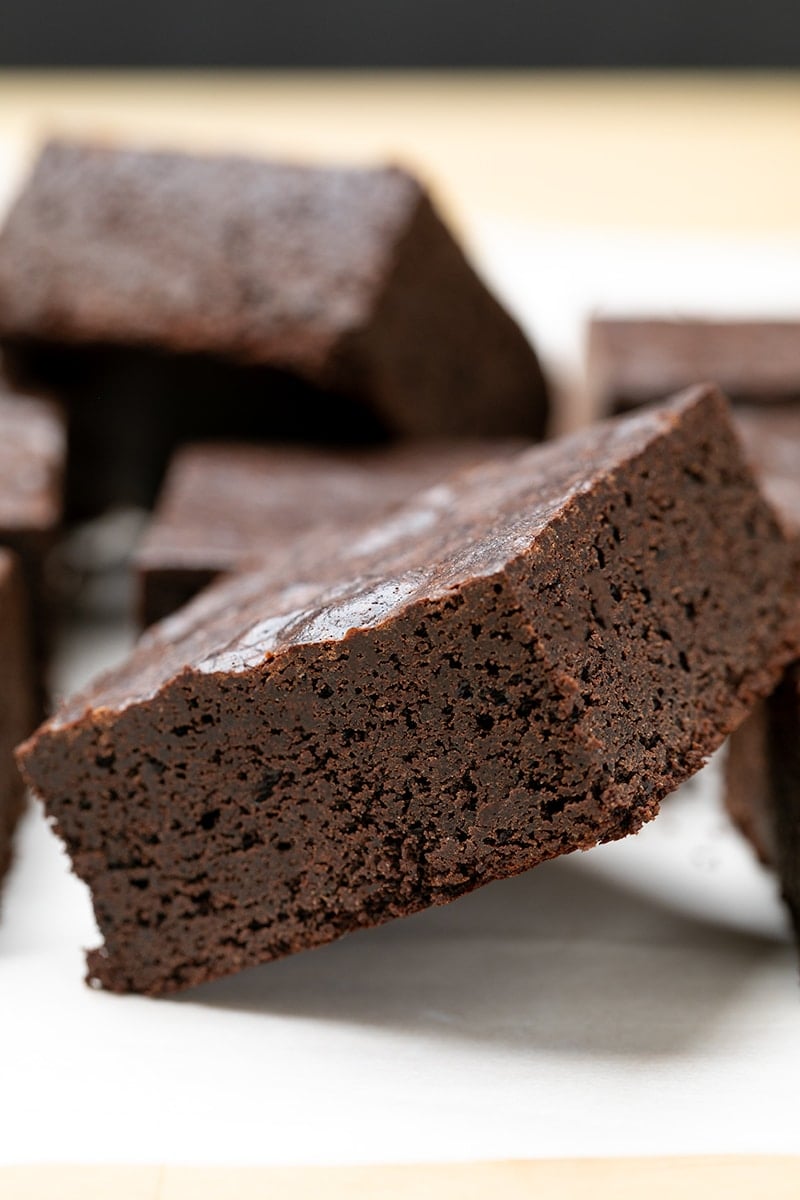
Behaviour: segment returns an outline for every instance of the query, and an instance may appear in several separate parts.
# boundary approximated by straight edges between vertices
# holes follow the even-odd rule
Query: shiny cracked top
[[[337,537],[310,535],[257,568],[218,583],[144,635],[127,663],[99,678],[90,689],[66,702],[50,721],[52,729],[66,726],[90,714],[114,713],[151,698],[183,672],[245,672],[276,661],[294,646],[340,642],[353,631],[375,627],[394,618],[416,602],[440,597],[476,579],[490,577],[526,553],[535,572],[538,539],[546,529],[554,530],[558,555],[569,556],[571,545],[558,546],[559,516],[603,481],[612,480],[635,459],[660,441],[669,454],[671,437],[697,409],[702,427],[726,422],[726,403],[714,387],[697,388],[627,419],[599,424],[572,436],[461,473],[417,496],[385,521]]]

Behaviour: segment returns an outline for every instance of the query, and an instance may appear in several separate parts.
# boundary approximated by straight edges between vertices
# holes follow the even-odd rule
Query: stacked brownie
[[[752,480],[719,394],[706,387],[638,415],[461,474],[421,495],[385,520],[335,543],[307,535],[290,571],[270,566],[220,582],[144,637],[128,662],[67,703],[21,751],[21,761],[92,894],[104,946],[90,955],[90,978],[113,990],[161,994],[302,949],[454,897],[562,853],[634,832],[657,812],[661,798],[698,769],[758,698],[769,693],[798,646],[796,551]]]
[[[117,503],[151,503],[172,449],[183,441],[213,437],[351,443],[427,437],[541,436],[547,416],[547,393],[536,356],[517,326],[480,281],[418,181],[400,169],[327,169],[230,157],[205,158],[55,141],[43,151],[0,236],[0,334],[7,372],[22,387],[53,392],[65,402],[69,424],[68,512],[87,517]]]

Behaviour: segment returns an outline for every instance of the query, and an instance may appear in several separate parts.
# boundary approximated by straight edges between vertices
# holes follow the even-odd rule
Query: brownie
[[[725,760],[725,801],[732,818],[751,842],[761,861],[775,868],[800,941],[800,661],[790,666],[773,694],[759,705],[730,739]],[[800,557],[800,411],[740,413],[737,420],[748,456],[789,533],[796,537],[797,552]],[[796,599],[800,610],[800,586]]]
[[[65,441],[63,419],[55,407],[39,400],[0,391],[0,544],[11,548],[19,555],[31,608],[31,625],[43,699],[45,665],[50,638],[51,606],[48,600],[45,576],[45,560],[55,541],[61,520]]]
[[[731,737],[725,761],[725,800],[729,813],[753,846],[762,862],[777,869],[783,894],[800,944],[800,663],[795,662],[785,673],[779,685],[768,699],[759,704],[747,720]]]
[[[142,624],[149,625],[179,608],[211,580],[257,557],[271,559],[295,548],[299,537],[313,530],[334,538],[387,514],[414,493],[457,470],[522,449],[522,441],[420,442],[349,452],[234,444],[194,444],[179,449],[173,458],[152,520],[133,558],[138,578]]]
[[[419,496],[342,547],[306,543],[289,576],[270,568],[223,579],[145,635],[129,659],[62,707],[20,751],[20,762],[91,893],[104,946],[89,955],[89,980],[112,990],[165,994],[439,903],[563,853],[635,832],[658,811],[660,800],[697,770],[758,697],[769,694],[799,643],[794,550],[746,467],[719,392],[705,387],[636,414],[459,474]]]
[[[28,639],[29,628],[21,569],[16,555],[10,550],[0,548],[0,880],[10,863],[12,834],[24,802],[24,785],[13,758],[13,750],[20,740],[29,734],[35,722],[34,688]]]
[[[547,416],[546,388],[535,354],[518,327],[480,280],[418,181],[400,168],[325,168],[233,157],[203,157],[58,141],[45,147],[0,236],[0,334],[8,369],[19,383],[63,396],[70,420],[69,511],[77,516],[95,513],[114,503],[150,503],[175,444],[213,437],[353,443],[428,436],[539,436]]]
[[[628,319],[599,318],[592,321],[589,329],[588,384],[595,410],[601,413],[626,411],[703,380],[714,380],[735,404],[797,403],[800,399],[800,321],[778,321]]]

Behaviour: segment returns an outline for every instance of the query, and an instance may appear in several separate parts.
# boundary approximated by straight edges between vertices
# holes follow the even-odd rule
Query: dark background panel
[[[251,0],[0,0],[0,66],[100,67],[104,66],[311,67],[792,67],[800,64],[800,0],[762,0],[757,4],[733,0],[563,0],[544,4],[519,0],[286,0],[282,4]]]

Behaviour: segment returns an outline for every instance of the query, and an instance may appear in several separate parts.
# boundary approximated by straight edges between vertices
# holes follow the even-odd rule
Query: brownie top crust
[[[67,701],[48,723],[53,730],[82,720],[91,709],[110,716],[151,698],[183,672],[240,673],[281,656],[293,646],[342,642],[355,631],[377,627],[420,600],[444,596],[471,580],[487,578],[526,552],[536,558],[538,537],[550,526],[558,533],[559,519],[576,508],[601,482],[612,479],[632,461],[691,422],[721,431],[727,427],[727,405],[720,393],[711,386],[692,389],[668,402],[623,421],[599,423],[565,439],[526,450],[511,460],[480,465],[423,492],[384,521],[339,539],[310,535],[259,569],[222,581],[144,635],[128,662],[101,677],[90,690]],[[568,559],[572,548],[566,543],[562,552]]]
[[[66,449],[63,423],[56,409],[44,401],[0,392],[0,528],[7,530],[48,530],[58,524],[61,514],[61,483]]]
[[[176,351],[214,353],[248,363],[266,363],[315,377],[324,372],[331,351],[343,334],[361,328],[382,286],[394,246],[426,195],[418,183],[401,169],[329,169],[252,160],[237,156],[203,157],[58,141],[46,145],[0,236],[0,327],[5,334],[70,342],[145,343]]]
[[[597,318],[591,322],[589,333],[589,387],[602,411],[627,409],[664,396],[702,380],[714,380],[734,403],[768,403],[800,400],[800,321],[623,319]]]
[[[135,565],[141,570],[182,566],[226,569],[243,560],[314,529],[353,527],[380,518],[418,491],[450,474],[488,459],[506,457],[525,448],[523,440],[453,441],[404,443],[361,451],[341,452],[278,446],[234,444],[198,444],[181,447],[173,458],[154,516],[135,554]]]

